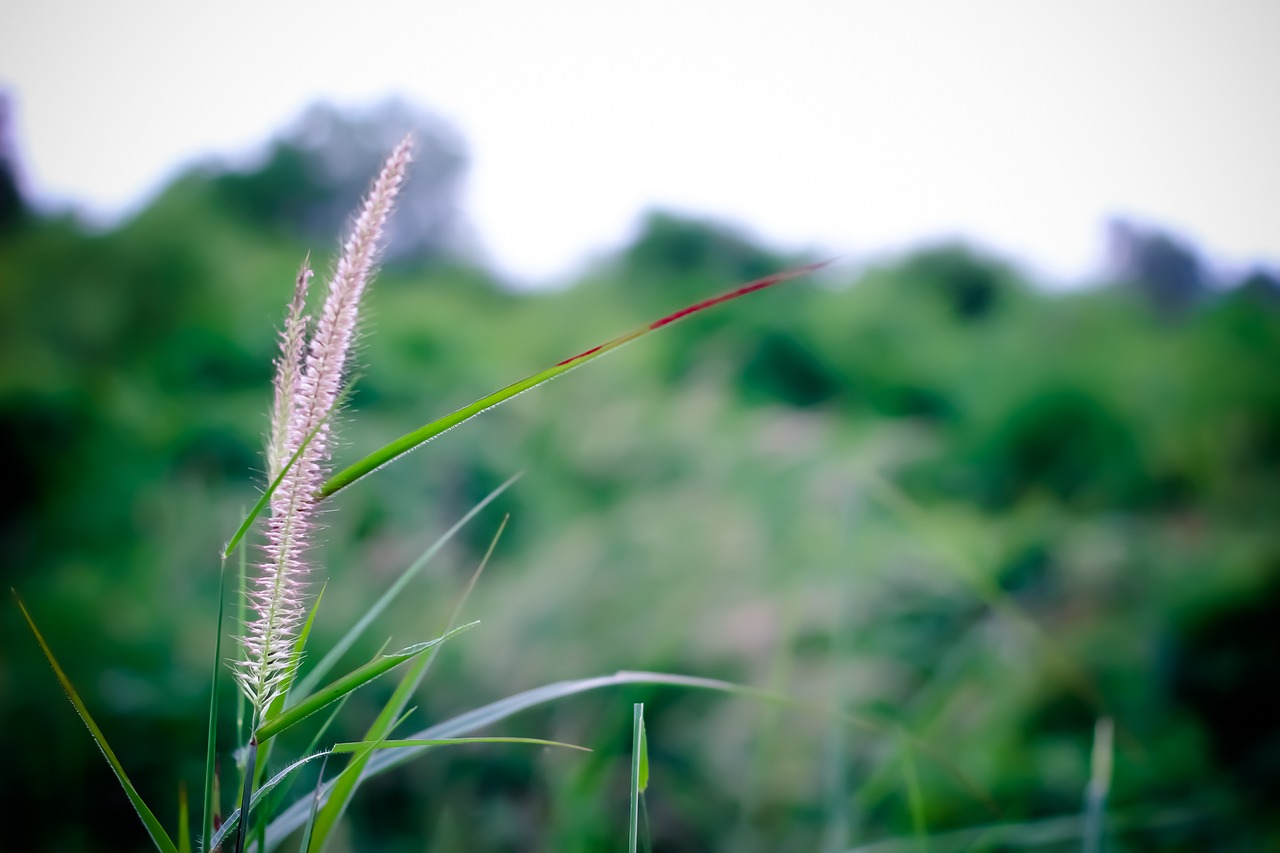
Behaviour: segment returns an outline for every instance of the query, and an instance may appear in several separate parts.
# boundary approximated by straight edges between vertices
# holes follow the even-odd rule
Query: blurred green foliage
[[[453,432],[337,498],[315,578],[330,581],[312,643],[322,651],[433,537],[515,470],[527,472],[409,594],[352,658],[427,637],[451,605],[505,511],[512,524],[466,615],[484,624],[447,648],[417,705],[421,724],[547,681],[630,668],[729,678],[852,709],[913,731],[929,749],[789,711],[662,688],[591,695],[523,715],[500,732],[592,745],[591,756],[488,746],[441,751],[367,787],[346,824],[350,850],[617,850],[626,831],[631,702],[644,700],[653,774],[648,799],[655,850],[836,850],[912,832],[907,767],[919,777],[921,813],[929,832],[1078,814],[1096,718],[1117,720],[1113,849],[1244,850],[1280,843],[1280,679],[1269,630],[1280,618],[1280,314],[1274,277],[1255,272],[1242,287],[1209,286],[1168,257],[1187,248],[1130,230],[1124,279],[1069,293],[1045,293],[1008,264],[960,246],[939,246],[815,283],[790,284],[674,328]],[[5,214],[0,235],[0,442],[8,457],[0,532],[5,568],[139,786],[164,818],[176,820],[177,784],[200,779],[219,547],[257,493],[275,331],[303,253],[324,253],[290,205],[324,206],[346,186],[311,178],[305,147],[280,144],[256,170],[193,169],[129,222],[98,235],[71,218]],[[372,290],[361,377],[342,434],[348,460],[478,395],[686,303],[795,261],[721,225],[654,213],[633,244],[562,292],[515,293],[443,249],[399,255]],[[12,607],[0,624],[0,700],[7,761],[0,799],[57,850],[140,850],[144,834]],[[359,736],[384,685],[348,704],[337,737]],[[1171,262],[1180,275],[1165,303],[1156,279]],[[234,742],[234,707],[228,702],[220,743]]]

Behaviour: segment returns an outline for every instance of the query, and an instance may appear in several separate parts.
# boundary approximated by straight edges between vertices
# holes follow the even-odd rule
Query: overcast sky
[[[396,94],[443,115],[463,134],[472,154],[465,209],[495,266],[526,283],[557,277],[628,239],[640,211],[653,205],[727,219],[782,248],[814,248],[857,256],[960,234],[1067,282],[1085,275],[1099,263],[1104,219],[1119,214],[1168,226],[1225,263],[1280,262],[1280,3],[1265,0],[1060,2],[793,2],[498,0],[342,4],[285,1],[207,4],[43,0],[5,3],[0,13],[0,84],[15,96],[19,152],[31,191],[46,202],[70,202],[100,217],[118,216],[146,200],[181,165],[206,153],[247,153],[318,98],[359,106]]]

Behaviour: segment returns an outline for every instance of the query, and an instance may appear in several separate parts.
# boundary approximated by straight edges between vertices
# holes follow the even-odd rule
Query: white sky
[[[498,269],[528,282],[558,276],[628,238],[640,211],[654,205],[724,218],[783,248],[813,247],[857,257],[938,236],[965,235],[1063,280],[1085,275],[1100,258],[1103,220],[1114,213],[1143,218],[1188,236],[1218,260],[1280,263],[1280,4],[1267,0],[960,3],[712,0],[617,2],[458,0],[452,3],[225,2],[220,4],[7,0],[0,10],[0,84],[15,93],[19,150],[31,189],[44,201],[69,201],[102,217],[136,207],[181,165],[202,154],[247,152],[319,98],[360,105],[396,93],[443,115],[471,146],[466,211]]]

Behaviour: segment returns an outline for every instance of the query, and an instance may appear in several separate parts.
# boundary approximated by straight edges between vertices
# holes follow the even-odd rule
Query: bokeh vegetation
[[[1280,286],[1272,274],[1215,275],[1189,246],[1156,230],[1116,223],[1111,279],[1071,292],[1046,292],[1013,265],[961,245],[943,245],[778,288],[667,331],[454,431],[337,498],[323,555],[329,586],[311,647],[324,650],[418,551],[511,473],[526,474],[468,529],[351,660],[423,638],[448,610],[505,512],[511,524],[466,614],[484,624],[448,647],[417,703],[421,723],[552,680],[640,668],[726,678],[857,711],[887,723],[881,734],[742,700],[656,688],[590,694],[520,716],[501,732],[586,743],[591,756],[482,745],[438,752],[365,788],[346,822],[347,844],[358,850],[611,850],[625,837],[632,701],[645,701],[652,775],[648,797],[655,850],[840,850],[884,840],[1000,823],[1014,828],[967,849],[1010,849],[1048,820],[1080,813],[1096,719],[1116,720],[1112,849],[1249,850],[1280,842],[1280,662],[1270,630],[1280,619]],[[8,170],[0,195],[0,436],[7,457],[0,524],[5,586],[17,587],[140,788],[166,818],[176,814],[179,782],[200,780],[219,548],[257,492],[275,336],[301,255],[321,256],[337,239],[330,211],[348,209],[388,147],[375,129],[409,119],[394,110],[351,125],[321,109],[252,165],[194,167],[130,220],[99,234],[71,215],[38,215],[25,207]],[[654,212],[631,244],[560,290],[518,293],[469,261],[454,195],[466,155],[445,127],[423,123],[403,240],[372,292],[361,379],[341,433],[349,460],[455,406],[692,300],[799,261],[722,225]],[[0,699],[7,764],[0,790],[10,821],[37,827],[49,850],[140,850],[143,831],[12,607],[0,622]],[[358,738],[388,684],[348,703],[342,736]],[[919,737],[925,750],[889,733],[898,723]]]

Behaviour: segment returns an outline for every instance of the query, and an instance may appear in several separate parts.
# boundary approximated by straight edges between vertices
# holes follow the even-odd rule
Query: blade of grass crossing
[[[452,526],[412,563],[378,600],[298,683],[296,693],[299,698],[304,697],[319,684],[320,680],[349,649],[367,628],[398,596],[404,588],[456,534],[484,508],[518,480],[523,475],[518,473],[507,480],[492,491]],[[292,704],[295,700],[291,695],[286,704]]]
[[[340,754],[358,752],[367,747],[375,749],[397,749],[485,743],[506,743],[561,747],[584,752],[593,752],[590,748],[564,742],[535,738],[495,736],[491,737],[388,740],[367,742],[348,742],[335,744],[330,751],[334,754]]]
[[[136,789],[98,726],[61,667],[20,597],[13,591],[14,598],[63,689],[112,769],[157,849],[165,853],[177,853],[177,847]]]
[[[514,694],[414,733],[410,739],[432,739],[461,736],[501,721],[521,711],[571,696],[603,688],[634,684],[662,685],[711,690],[733,696],[777,703],[807,713],[812,713],[885,736],[892,736],[898,729],[890,723],[886,725],[837,709],[827,708],[755,688],[719,680],[656,672],[620,671],[611,675],[557,682]],[[996,810],[991,796],[956,768],[946,757],[905,733],[912,744],[955,778],[962,789],[992,810]],[[303,825],[310,807],[309,801],[295,803],[279,815],[268,829],[268,850]],[[399,750],[371,758],[359,775],[362,781],[405,763],[422,754],[424,747]],[[320,786],[321,801],[334,797],[338,783],[343,780],[340,776]]]
[[[327,797],[311,824],[311,841],[307,851],[323,849],[359,785],[363,780],[373,752],[369,750],[358,754],[335,780],[327,792]],[[394,718],[404,707],[425,676],[434,657],[433,651],[414,661],[364,738],[366,742],[386,739],[392,730]],[[509,516],[504,518],[462,597],[451,615],[445,636],[456,630],[453,626],[461,611],[462,606],[491,557],[505,529]]]
[[[309,716],[389,671],[423,654],[460,633],[480,623],[473,622],[457,628],[433,640],[415,645],[389,655],[381,656],[339,678],[292,708],[260,726],[254,733],[255,742],[263,743]]]
[[[242,789],[241,805],[239,811],[243,819],[237,832],[235,849],[236,853],[243,853],[247,836],[251,830],[252,804],[254,773],[247,769],[243,776],[244,783]],[[246,768],[256,768],[256,758],[258,750],[258,744],[256,739],[251,739],[248,747],[246,761]]]
[[[395,440],[334,475],[321,489],[321,498],[328,497],[414,449],[468,420],[529,390],[617,349],[658,329],[710,308],[767,288],[782,282],[809,274],[830,263],[826,261],[790,269],[749,283],[728,292],[699,302],[560,362],[540,372],[507,386]]]
[[[251,809],[259,805],[263,797],[268,796],[282,782],[302,767],[315,759],[328,757],[328,750],[308,755],[289,764],[264,783],[254,792],[250,804]],[[235,809],[215,833],[210,843],[209,850],[217,850],[226,839],[227,835],[239,828],[241,813],[241,809]]]
[[[310,800],[311,804],[310,812],[298,850],[304,853],[311,850],[312,833],[319,804],[324,775],[324,771],[327,766],[327,756],[320,769],[320,773],[317,779],[315,793]]]
[[[319,750],[319,744],[325,733],[332,724],[352,694],[348,693],[335,703],[327,718],[315,733],[303,754],[316,754]],[[281,786],[274,791],[272,798],[268,805],[268,814],[277,814],[294,785],[296,778],[286,786]],[[317,781],[322,781],[322,776]],[[265,850],[265,845],[261,848]]]

